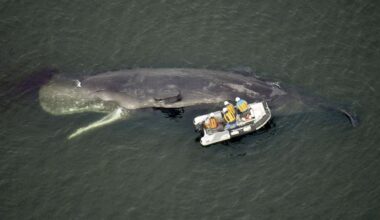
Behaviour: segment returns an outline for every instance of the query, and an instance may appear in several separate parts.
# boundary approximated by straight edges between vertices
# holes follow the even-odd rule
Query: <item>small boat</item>
[[[268,123],[271,118],[271,112],[266,102],[264,101],[262,102],[258,102],[250,103],[249,106],[248,114],[244,114],[244,118],[239,114],[237,114],[236,119],[236,124],[234,127],[226,128],[226,122],[224,121],[222,111],[212,112],[214,116],[218,122],[218,128],[212,129],[206,128],[205,124],[206,120],[210,117],[211,113],[195,117],[193,122],[196,130],[204,134],[200,141],[201,145],[205,146],[224,141],[228,140],[232,138],[244,135],[258,130]]]

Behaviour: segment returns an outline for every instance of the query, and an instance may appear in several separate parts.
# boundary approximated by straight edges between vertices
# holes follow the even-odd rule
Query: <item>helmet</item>
[[[228,101],[224,101],[224,105],[228,105],[230,103]]]
[[[216,115],[214,113],[210,113],[209,115],[210,117],[214,117]]]
[[[227,112],[227,108],[223,108],[222,112],[224,113]]]
[[[236,102],[240,101],[240,99],[241,98],[237,97],[235,99]]]

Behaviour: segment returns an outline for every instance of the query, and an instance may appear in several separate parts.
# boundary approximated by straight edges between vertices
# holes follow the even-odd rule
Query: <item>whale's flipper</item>
[[[97,128],[102,127],[109,124],[119,120],[126,117],[128,112],[125,109],[121,108],[117,108],[116,110],[107,115],[101,119],[97,121],[92,123],[85,127],[82,127],[78,129],[67,138],[70,139],[71,139],[80,135],[90,130]]]

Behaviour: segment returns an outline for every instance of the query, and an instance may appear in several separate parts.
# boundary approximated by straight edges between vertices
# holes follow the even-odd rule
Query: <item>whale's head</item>
[[[85,112],[106,112],[110,110],[115,107],[115,103],[109,102],[105,102],[98,98],[94,92],[82,87],[80,81],[71,79],[56,78],[41,87],[39,91],[39,99],[41,107],[47,112],[56,115],[71,114]]]

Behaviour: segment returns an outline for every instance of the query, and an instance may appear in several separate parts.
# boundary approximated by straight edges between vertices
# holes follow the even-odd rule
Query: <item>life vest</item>
[[[226,107],[228,111],[229,112],[231,112],[234,116],[236,113],[235,108],[232,104],[228,104]]]
[[[214,129],[218,127],[218,123],[216,119],[217,118],[211,117],[209,120],[211,130],[212,129]]]
[[[211,117],[211,119],[210,117],[205,125],[205,127],[210,129],[214,129],[218,127],[218,123],[215,117]]]
[[[236,119],[235,114],[234,114],[229,111],[228,111],[224,114],[224,118],[227,123],[230,123],[235,122]]]
[[[240,112],[242,113],[248,110],[248,103],[246,101],[242,100],[241,100],[239,101],[238,101],[236,105]]]

